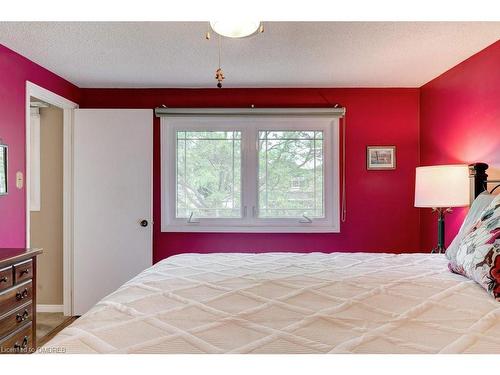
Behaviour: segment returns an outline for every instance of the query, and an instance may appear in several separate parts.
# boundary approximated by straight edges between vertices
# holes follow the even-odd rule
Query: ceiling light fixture
[[[221,37],[236,38],[244,38],[255,34],[264,32],[264,27],[260,21],[209,21],[210,28],[218,35],[218,57],[219,63],[218,68],[216,71],[215,78],[218,82],[217,87],[222,89],[222,82],[225,78],[224,73],[221,67]],[[205,37],[209,41],[211,37],[210,30],[207,30]]]
[[[262,25],[260,21],[210,21],[210,25],[213,31],[222,36],[232,38],[242,38],[247,37],[256,33],[260,31],[261,33],[263,30]]]

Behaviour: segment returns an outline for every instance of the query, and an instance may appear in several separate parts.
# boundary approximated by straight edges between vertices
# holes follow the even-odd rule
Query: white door
[[[153,110],[131,109],[75,109],[74,126],[74,247],[73,313],[78,316],[86,312],[101,299],[146,268],[152,265],[152,166],[153,144]]]

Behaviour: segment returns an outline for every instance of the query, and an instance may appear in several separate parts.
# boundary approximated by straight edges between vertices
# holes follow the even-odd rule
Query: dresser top
[[[43,250],[39,248],[0,248],[0,268],[1,268],[12,263],[20,261],[31,258],[40,254]]]

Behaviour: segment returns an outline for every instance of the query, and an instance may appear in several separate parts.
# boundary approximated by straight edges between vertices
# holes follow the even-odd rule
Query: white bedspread
[[[146,270],[101,301],[87,313],[47,343],[44,347],[64,347],[67,353],[464,353],[500,353],[500,304],[492,299],[478,284],[447,271],[447,261],[444,255],[416,254],[394,255],[388,254],[298,253],[230,254],[215,253],[206,255],[186,254],[171,257]]]

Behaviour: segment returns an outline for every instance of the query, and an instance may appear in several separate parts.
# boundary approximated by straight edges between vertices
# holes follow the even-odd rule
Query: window
[[[176,183],[177,187],[176,196],[176,218],[227,218],[240,217],[241,209],[241,131],[176,131]]]
[[[258,151],[259,163],[259,217],[274,218],[283,218],[324,217],[323,192],[323,131],[259,131],[259,147]]]
[[[161,117],[162,143],[162,231],[265,232],[339,232],[338,141],[338,118],[321,116],[208,116],[187,116]]]

